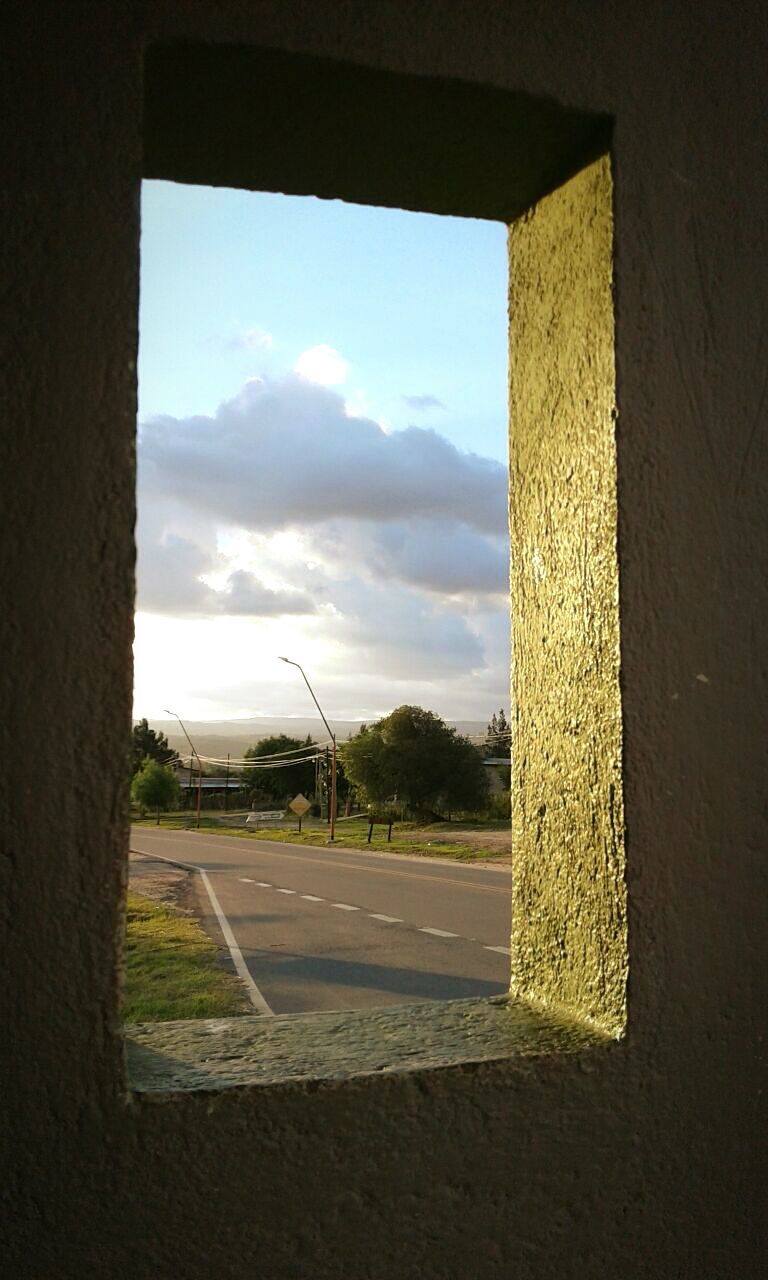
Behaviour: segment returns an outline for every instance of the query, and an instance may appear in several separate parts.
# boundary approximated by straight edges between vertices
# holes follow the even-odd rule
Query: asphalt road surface
[[[178,860],[205,871],[252,978],[271,1011],[277,1014],[367,1008],[392,1004],[499,994],[508,989],[511,870],[399,855],[287,844],[258,839],[217,836],[205,831],[160,831],[145,827],[132,828],[132,851]],[[214,911],[205,923],[216,930]],[[203,885],[199,884],[201,903],[207,900]]]

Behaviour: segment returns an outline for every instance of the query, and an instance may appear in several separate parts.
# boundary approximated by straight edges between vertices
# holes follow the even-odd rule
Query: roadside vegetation
[[[395,853],[446,857],[461,861],[498,860],[509,856],[510,805],[510,728],[503,709],[490,718],[484,741],[471,741],[428,710],[405,704],[377,722],[361,726],[356,734],[338,747],[336,778],[337,811],[335,843],[340,847],[382,849]],[[249,804],[251,809],[223,810],[230,801],[225,779],[208,778],[210,790],[221,781],[221,794],[205,796],[209,804],[198,820],[194,808],[194,776],[190,762],[188,776],[174,771],[167,739],[147,728],[145,720],[134,727],[132,797],[139,822],[154,810],[154,821],[173,829],[202,828],[241,837],[323,846],[328,840],[327,818],[331,791],[331,752],[326,744],[279,734],[262,740],[247,750],[240,766],[237,805]],[[311,808],[301,827],[286,809],[298,792],[309,799]],[[265,813],[265,824],[246,829],[245,820],[250,811]],[[184,782],[188,807],[179,813],[179,778]],[[221,761],[195,759],[199,769],[220,767]],[[368,825],[370,816],[376,819],[370,843]],[[387,839],[387,822],[394,822],[391,843]],[[273,812],[286,811],[285,819],[274,820]]]
[[[358,734],[342,745],[340,753],[346,775],[364,803],[379,805],[390,802],[393,796],[415,816],[435,819],[456,810],[481,807],[488,796],[488,782],[480,750],[433,713],[416,706],[404,705],[370,726],[362,725]]]
[[[239,979],[225,972],[218,962],[218,949],[196,921],[137,894],[128,892],[122,1018],[127,1023],[202,1018],[213,1018],[251,1014],[253,1010]]]
[[[168,810],[180,802],[180,788],[176,777],[171,768],[147,756],[133,777],[131,784],[131,798],[142,813],[149,809],[156,812],[156,822],[159,826],[161,810]]]
[[[510,822],[474,824],[474,831],[443,822],[422,826],[415,823],[398,823],[393,825],[391,843],[387,839],[387,826],[375,824],[370,843],[367,842],[369,827],[367,817],[337,821],[334,847],[380,851],[428,857],[438,857],[461,861],[497,861],[510,857],[511,847],[502,836],[510,831]],[[265,828],[254,833],[228,828],[230,834],[242,834],[273,841],[320,846],[326,846],[328,839],[328,829],[325,824],[298,832],[295,822],[280,828]],[[491,844],[478,837],[498,830],[503,838]]]
[[[461,861],[493,861],[510,857],[509,841],[505,838],[510,830],[509,820],[480,820],[474,817],[467,822],[438,822],[426,825],[410,822],[394,822],[391,843],[387,842],[387,826],[378,824],[374,825],[371,843],[367,844],[368,820],[364,814],[337,821],[335,847],[382,851],[428,857],[440,857]],[[244,828],[244,812],[239,815],[232,814],[229,822],[220,814],[210,812],[201,815],[200,829],[246,839],[259,839],[314,846],[325,846],[328,841],[328,825],[324,821],[304,819],[300,833],[296,819],[292,818],[253,830]],[[195,818],[189,812],[163,816],[162,826],[167,829],[187,830],[196,828]],[[154,825],[154,819],[134,818],[135,825]],[[489,842],[488,835],[497,837]]]

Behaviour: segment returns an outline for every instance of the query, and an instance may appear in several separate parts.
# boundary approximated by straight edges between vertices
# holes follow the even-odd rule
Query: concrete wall
[[[454,0],[417,4],[347,0],[54,3],[5,1],[2,117],[8,129],[3,201],[2,635],[2,934],[4,1019],[3,1142],[15,1159],[2,1181],[8,1273],[19,1280],[93,1276],[162,1277],[475,1277],[750,1277],[762,1274],[757,1215],[762,997],[758,959],[765,870],[765,815],[760,795],[766,662],[756,634],[765,596],[766,313],[759,277],[768,253],[764,142],[766,23],[761,6],[553,3]],[[315,54],[429,78],[453,76],[613,117],[621,642],[630,945],[628,1037],[609,1054],[536,1058],[308,1087],[188,1095],[162,1103],[128,1098],[123,1089],[115,961],[126,842],[126,792],[122,779],[130,718],[138,205],[144,51],[156,39],[231,42]],[[25,782],[32,755],[49,783],[42,803]]]

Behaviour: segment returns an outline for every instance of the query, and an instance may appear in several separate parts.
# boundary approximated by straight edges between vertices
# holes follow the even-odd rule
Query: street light
[[[199,755],[194,746],[184,724],[178,714],[168,709],[164,709],[164,713],[172,716],[177,719],[190,746],[191,752],[191,760],[193,755],[197,760],[198,768],[197,803],[196,822],[197,829],[200,829],[201,798],[202,778],[202,766]],[[191,774],[191,761],[190,763],[190,776]]]
[[[307,677],[300,664],[285,657],[280,657],[279,660],[296,667],[300,671],[332,742],[331,798],[330,803],[330,841],[333,842],[335,838],[337,758],[336,751],[336,735],[331,729]]]

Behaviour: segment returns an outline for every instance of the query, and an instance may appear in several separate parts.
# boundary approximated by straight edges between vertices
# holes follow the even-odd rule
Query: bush
[[[489,796],[486,811],[486,816],[493,819],[507,819],[511,817],[511,796],[509,791]]]
[[[176,776],[170,768],[147,756],[134,777],[131,786],[131,798],[139,807],[142,812],[147,809],[156,810],[159,825],[161,809],[168,809],[178,805],[180,791]]]

